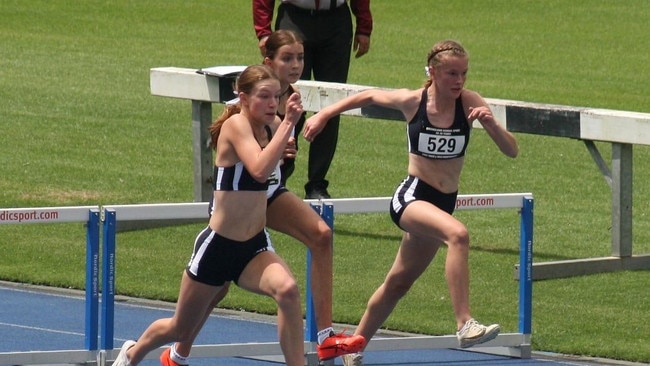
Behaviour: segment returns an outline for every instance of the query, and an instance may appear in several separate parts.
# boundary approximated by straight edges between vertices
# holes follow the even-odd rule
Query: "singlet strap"
[[[418,112],[421,111],[423,111],[425,116],[426,116],[426,105],[428,97],[428,95],[427,88],[424,88],[422,94],[421,100],[419,104]]]
[[[466,117],[464,107],[462,101],[462,92],[456,100],[455,105],[455,114],[454,119],[459,118],[466,121],[469,125],[469,122]]]

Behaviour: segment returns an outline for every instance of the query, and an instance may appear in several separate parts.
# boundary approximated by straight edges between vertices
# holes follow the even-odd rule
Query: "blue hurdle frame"
[[[524,196],[520,213],[520,244],[519,287],[519,302],[518,329],[520,333],[529,335],[532,334],[532,290],[533,278],[532,274],[533,262],[533,221],[534,198]],[[305,340],[311,342],[317,342],[317,328],[314,311],[311,285],[311,252],[307,249],[306,284],[306,319]],[[331,229],[333,228],[334,220],[334,210],[332,204],[312,205],[312,206],[321,216]]]
[[[116,253],[115,254],[116,230],[116,211],[107,208],[104,212],[103,239],[103,245],[102,298],[102,303],[101,310],[102,314],[101,323],[101,349],[105,350],[114,348],[114,309]]]
[[[532,299],[533,269],[533,233],[534,211],[534,199],[531,197],[524,197],[520,214],[520,251],[519,255],[520,259],[519,272],[519,332],[523,334],[532,334]]]
[[[311,285],[311,262],[312,256],[311,251],[307,248],[306,261],[306,311],[305,334],[304,336],[306,341],[311,342],[317,342],[318,338],[317,336],[318,330],[315,315],[315,310],[313,302],[313,293]],[[334,217],[333,204],[327,204],[319,205],[311,204],[311,207],[316,211],[333,231]]]
[[[528,335],[532,333],[533,233],[534,200],[532,196],[524,196],[520,212],[520,238],[519,292],[518,327],[521,334]],[[110,350],[114,349],[114,294],[116,257],[115,252],[116,223],[117,219],[115,211],[107,208],[104,212],[103,224],[102,281],[103,285],[101,315],[101,350]],[[89,299],[87,307],[87,349],[92,350],[97,350],[97,315],[97,305],[96,287],[93,295],[92,281],[96,281],[96,267],[93,267],[93,258],[97,258],[97,251],[96,247],[89,248],[95,243],[88,239],[89,245],[87,269],[87,299]],[[317,327],[314,308],[311,284],[311,252],[307,249],[306,262],[306,310],[305,341],[317,343]],[[333,230],[334,223],[334,206],[330,203],[316,204],[310,205]],[[91,219],[88,226],[88,238],[97,236],[96,226]]]
[[[98,278],[99,274],[100,220],[100,214],[99,209],[90,209],[87,223],[86,244],[86,272],[85,295],[85,349],[93,351],[98,349],[98,306],[99,282]]]

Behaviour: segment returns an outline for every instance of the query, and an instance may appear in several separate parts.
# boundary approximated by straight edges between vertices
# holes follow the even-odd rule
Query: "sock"
[[[322,344],[322,342],[332,334],[334,333],[334,331],[332,327],[328,327],[328,328],[322,330],[317,333],[318,340],[318,344]]]
[[[176,350],[176,344],[174,343],[170,348],[170,359],[179,365],[189,365],[189,361],[188,363],[189,356],[185,357],[178,354]]]

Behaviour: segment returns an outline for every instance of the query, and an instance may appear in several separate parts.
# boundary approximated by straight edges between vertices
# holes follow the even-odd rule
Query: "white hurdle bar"
[[[517,208],[521,214],[520,239],[520,264],[519,307],[519,332],[502,334],[492,341],[470,348],[474,351],[514,357],[531,358],[532,289],[533,197],[532,193],[507,193],[505,194],[490,194],[458,195],[456,210]],[[104,206],[104,258],[113,258],[115,254],[115,228],[118,220],[136,221],[140,220],[207,219],[208,202],[199,203],[120,205],[112,205]],[[215,357],[240,357],[283,356],[278,342],[203,345],[193,346],[192,357],[208,358]],[[458,348],[458,342],[455,335],[443,336],[385,337],[374,337],[367,347],[367,351],[386,350],[439,349]],[[329,207],[331,212],[342,214],[387,212],[391,197],[371,197],[365,198],[314,200],[304,200],[314,207]],[[98,361],[101,366],[108,360],[115,359],[120,349],[113,346],[113,323],[114,299],[110,296],[102,300],[102,329],[102,345]],[[304,346],[308,365],[318,365],[318,360],[315,354],[315,330],[313,308],[309,306],[311,299],[306,299],[307,305],[306,330]],[[105,260],[103,273],[110,277],[114,275],[115,262]],[[145,359],[157,359],[164,348],[159,349],[147,355]],[[310,282],[308,277],[307,284],[309,293]],[[322,218],[325,210],[320,210]]]
[[[89,219],[89,211],[94,210],[99,210],[99,206],[72,206],[70,207],[44,207],[22,208],[0,208],[0,224],[12,224],[47,223],[84,222]]]

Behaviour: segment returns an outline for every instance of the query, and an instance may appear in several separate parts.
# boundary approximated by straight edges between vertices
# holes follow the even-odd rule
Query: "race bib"
[[[433,158],[453,158],[458,156],[462,151],[465,145],[466,139],[464,135],[447,135],[443,136],[434,134],[420,133],[418,143],[418,150],[423,156]]]

